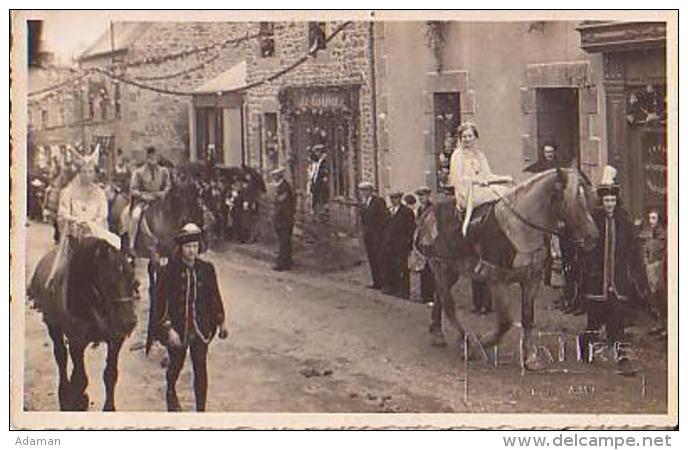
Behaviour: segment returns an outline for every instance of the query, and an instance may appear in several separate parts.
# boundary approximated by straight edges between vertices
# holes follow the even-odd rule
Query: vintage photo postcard
[[[678,424],[678,180],[678,11],[302,11],[15,11],[11,12],[11,426],[16,429],[359,429],[382,428],[445,429],[671,428]]]

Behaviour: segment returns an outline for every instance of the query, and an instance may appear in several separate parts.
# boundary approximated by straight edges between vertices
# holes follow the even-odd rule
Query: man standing
[[[205,411],[206,405],[208,380],[207,367],[207,354],[209,344],[217,331],[220,339],[226,339],[228,335],[223,304],[219,290],[214,266],[198,257],[202,231],[197,225],[190,223],[183,226],[176,239],[179,250],[165,267],[160,280],[153,330],[161,342],[167,346],[169,359],[166,375],[167,386],[166,397],[168,411],[182,411],[176,392],[176,383],[185,361],[187,350],[190,350],[194,376],[194,389],[197,411]]]
[[[526,172],[535,173],[539,173],[557,167],[560,163],[557,157],[556,148],[554,144],[550,143],[545,143],[542,148],[542,158],[532,164],[528,166],[523,170]]]
[[[285,168],[278,168],[271,173],[275,187],[275,194],[273,204],[273,227],[277,236],[278,242],[278,252],[277,261],[273,269],[277,271],[281,271],[290,270],[292,266],[292,245],[291,240],[294,226],[295,206],[295,199],[292,187],[285,178]]]
[[[613,349],[620,373],[631,377],[635,372],[632,368],[623,344],[624,330],[622,306],[630,304],[633,299],[646,299],[648,290],[640,252],[633,226],[628,217],[619,204],[619,187],[615,182],[616,170],[608,165],[604,171],[602,182],[598,187],[597,192],[603,207],[593,212],[593,218],[600,233],[600,239],[592,250],[583,254],[582,289],[587,308],[587,328],[582,340],[582,354],[585,360],[590,358],[590,350],[596,335],[604,325],[606,331],[608,348]]]
[[[134,249],[140,221],[143,211],[150,203],[163,197],[171,188],[171,179],[168,169],[159,165],[158,156],[154,147],[151,146],[146,148],[146,161],[143,166],[137,169],[133,172],[130,186],[131,204],[130,208],[131,212],[131,216],[128,229],[129,245],[130,249]]]
[[[326,148],[323,145],[319,144],[312,147],[316,159],[313,163],[311,178],[309,182],[312,198],[312,209],[315,214],[321,213],[324,207],[329,200],[329,171]]]
[[[374,187],[372,183],[363,181],[358,186],[359,192],[361,196],[360,215],[364,243],[370,268],[372,283],[369,287],[373,289],[382,289],[385,284],[385,277],[384,260],[382,252],[383,248],[382,246],[388,224],[389,214],[384,199],[374,194]]]
[[[420,270],[420,281],[421,301],[424,303],[433,303],[435,294],[435,282],[433,273],[427,261],[424,261],[421,269]],[[419,201],[419,206],[417,212],[417,221],[420,221],[424,214],[432,208],[433,204],[430,199],[431,190],[428,186],[423,186],[414,191]]]
[[[392,191],[389,196],[391,204],[389,210],[390,217],[384,242],[384,253],[388,262],[388,283],[383,292],[390,295],[395,295],[401,298],[409,298],[410,289],[408,260],[413,244],[413,235],[416,227],[415,218],[412,210],[401,203],[403,193],[399,191]]]

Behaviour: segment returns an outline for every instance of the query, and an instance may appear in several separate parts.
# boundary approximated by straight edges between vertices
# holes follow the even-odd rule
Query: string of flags
[[[132,79],[106,69],[97,67],[86,69],[77,77],[40,90],[28,93],[29,97],[64,88],[71,85],[83,87],[83,78],[96,73],[103,75],[111,79],[116,83],[122,83],[134,86],[138,88],[168,95],[185,96],[192,96],[196,92],[190,91],[169,89],[144,83],[140,81],[156,81],[181,76],[201,69],[215,60],[211,58],[196,66],[171,74],[143,78],[139,77]],[[251,35],[247,34],[239,38],[233,38],[217,43],[211,44],[191,50],[185,50],[160,57],[151,57],[129,63],[123,67],[136,67],[146,64],[157,64],[189,56],[196,53],[206,52],[214,48],[221,49],[232,44],[236,46],[247,40],[261,37],[260,33]],[[300,66],[310,58],[316,56],[321,47],[310,48],[308,53],[290,64],[263,78],[236,89],[235,92],[243,92],[273,81]],[[347,21],[337,27],[324,41],[328,43],[333,39],[345,28],[351,25],[353,21]],[[219,96],[224,92],[218,92]]]

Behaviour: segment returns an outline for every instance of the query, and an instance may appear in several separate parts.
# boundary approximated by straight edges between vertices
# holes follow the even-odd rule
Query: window
[[[197,160],[211,165],[220,164],[224,164],[224,157],[223,144],[224,140],[223,129],[223,112],[222,108],[208,107],[197,108]]]
[[[99,104],[100,110],[101,120],[107,120],[107,112],[109,104],[109,96],[107,91],[105,87],[101,87],[99,90]]]
[[[45,128],[49,127],[49,114],[47,110],[42,110],[41,113],[41,128]]]
[[[449,182],[449,166],[451,155],[456,146],[457,140],[456,132],[457,128],[460,123],[460,92],[444,92],[442,93],[434,93],[433,98],[434,124],[434,148],[436,167],[436,175],[438,192],[449,193],[453,190]]]
[[[308,53],[314,53],[318,51],[326,49],[326,22],[309,22],[308,41]]]
[[[119,82],[115,80],[114,83],[114,102],[115,114],[115,118],[119,119],[121,116],[121,93],[120,86]]]
[[[263,153],[267,161],[267,170],[273,170],[279,166],[279,151],[277,129],[277,113],[270,112],[263,114]]]
[[[542,159],[542,152],[544,144],[552,144],[555,148],[555,159],[562,161],[570,161],[579,155],[579,104],[577,88],[538,88],[536,92],[537,127],[537,139],[538,159]]]
[[[95,95],[93,94],[89,94],[88,97],[88,113],[87,118],[90,119],[94,118],[95,114],[94,109],[94,105]]]
[[[274,23],[270,22],[260,22],[259,29],[259,37],[260,53],[261,57],[265,58],[269,57],[273,57],[275,52],[274,29]]]

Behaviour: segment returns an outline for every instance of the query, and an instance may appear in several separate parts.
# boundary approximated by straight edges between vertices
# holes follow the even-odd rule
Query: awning
[[[195,93],[202,94],[214,94],[233,91],[246,85],[247,71],[247,66],[246,61],[242,61],[218,76],[206,82],[194,90]]]

